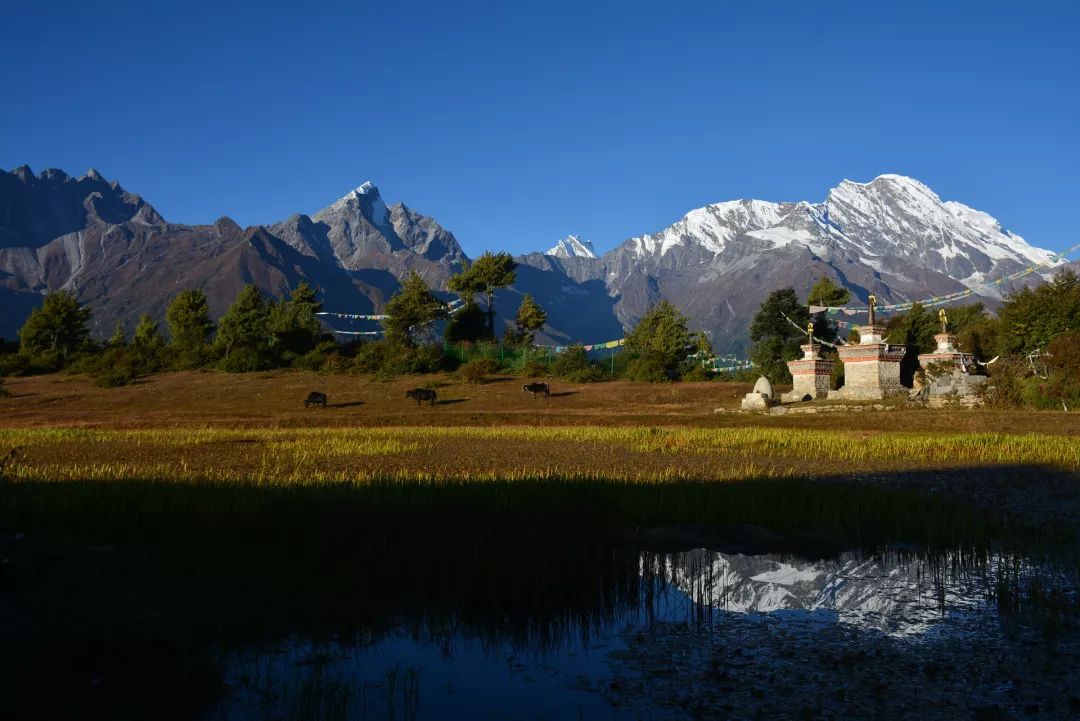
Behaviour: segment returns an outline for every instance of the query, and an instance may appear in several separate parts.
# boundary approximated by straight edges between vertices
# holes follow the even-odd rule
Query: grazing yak
[[[324,393],[316,391],[312,391],[305,400],[304,403],[305,408],[312,406],[319,406],[323,408],[327,407],[327,395]]]
[[[536,382],[523,385],[523,391],[531,393],[534,400],[538,394],[543,394],[545,398],[550,397],[550,388],[548,383],[544,382]]]
[[[415,388],[405,392],[405,398],[412,398],[416,400],[418,407],[423,402],[429,402],[431,406],[435,405],[437,395],[434,390],[419,388]]]

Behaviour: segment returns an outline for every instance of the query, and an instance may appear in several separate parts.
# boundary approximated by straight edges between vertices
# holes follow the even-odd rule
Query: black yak
[[[312,391],[304,401],[304,407],[319,406],[323,408],[327,407],[327,395],[324,393],[316,391]]]
[[[417,402],[418,407],[423,402],[429,402],[431,406],[435,405],[437,395],[434,390],[419,388],[415,388],[405,392],[405,398],[414,398]]]
[[[538,394],[543,394],[545,398],[550,397],[550,388],[548,383],[544,382],[535,382],[533,383],[525,384],[522,391],[531,393],[534,399],[536,398]]]

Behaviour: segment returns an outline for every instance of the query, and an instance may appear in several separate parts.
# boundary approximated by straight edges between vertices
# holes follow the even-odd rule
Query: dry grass
[[[750,388],[745,384],[707,383],[651,384],[620,381],[597,384],[552,383],[554,398],[534,400],[521,391],[522,379],[506,377],[477,387],[442,376],[412,377],[381,383],[363,377],[286,372],[235,375],[216,372],[190,372],[155,375],[126,388],[100,389],[83,377],[61,375],[6,379],[13,397],[0,399],[0,427],[174,428],[261,428],[429,426],[688,426],[698,428],[793,428],[888,432],[900,429],[955,433],[1036,433],[1080,436],[1080,413],[1043,412],[894,410],[889,412],[839,413],[777,417],[712,413],[718,407],[733,408]],[[406,389],[417,386],[436,387],[440,403],[434,407],[419,406],[403,397]],[[312,389],[329,394],[329,409],[304,409],[301,402]]]

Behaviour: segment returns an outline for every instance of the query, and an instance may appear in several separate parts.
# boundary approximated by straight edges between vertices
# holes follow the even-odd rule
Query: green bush
[[[169,350],[167,367],[172,370],[193,370],[207,368],[214,364],[218,358],[211,347],[207,345],[185,346],[171,345]]]
[[[499,371],[497,364],[491,360],[485,359],[472,360],[461,365],[456,372],[457,376],[465,382],[475,384],[482,384],[489,376],[497,374]]]
[[[696,382],[709,381],[715,379],[715,374],[710,370],[695,363],[688,368],[682,375],[682,380],[686,382]]]
[[[30,364],[29,360],[26,356],[16,353],[5,353],[0,355],[0,378],[8,376],[18,376],[27,375],[26,371]]]
[[[628,380],[648,382],[666,382],[674,379],[669,373],[668,369],[662,362],[658,362],[656,358],[637,358],[630,362],[627,367],[624,375]]]
[[[559,377],[566,377],[572,374],[579,372],[588,368],[590,364],[587,353],[582,346],[578,345],[568,347],[564,352],[558,354],[552,363],[550,369],[552,374]]]
[[[246,347],[239,347],[226,354],[219,362],[219,367],[226,372],[235,373],[241,373],[265,370],[269,367],[263,354],[254,349]]]
[[[545,359],[532,359],[525,362],[521,369],[521,374],[528,378],[534,378],[547,377],[551,372],[551,364]]]
[[[1025,387],[1025,380],[1030,374],[1029,367],[1023,359],[1009,358],[1004,358],[989,366],[989,387],[986,394],[986,400],[988,405],[1001,408],[1016,408],[1024,405],[1026,397],[1030,397],[1030,392]]]
[[[102,369],[99,373],[95,375],[95,384],[100,387],[108,388],[124,386],[134,383],[138,376],[135,369],[131,365],[125,364],[119,364],[106,367]]]
[[[389,378],[409,374],[433,373],[445,369],[448,365],[440,345],[426,345],[413,348],[387,340],[380,340],[361,344],[358,349],[352,366],[357,372],[374,375],[379,378]]]

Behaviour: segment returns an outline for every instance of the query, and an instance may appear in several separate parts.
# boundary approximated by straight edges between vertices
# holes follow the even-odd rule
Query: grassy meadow
[[[640,483],[800,478],[1023,465],[1073,472],[1080,470],[1080,442],[1072,436],[1041,434],[896,432],[887,434],[855,431],[763,428],[610,427],[594,426],[424,427],[245,429],[202,428],[114,430],[82,429],[0,429],[0,451],[9,453],[4,472],[12,481],[162,481],[186,483],[219,482],[262,485],[364,484],[381,481],[429,483],[506,480],[574,479]]]

